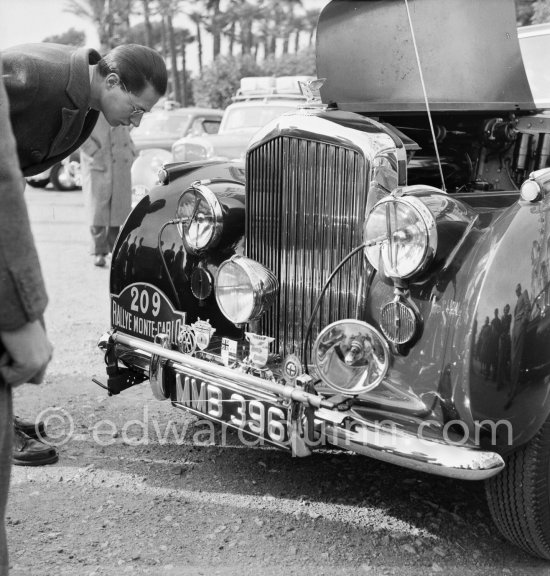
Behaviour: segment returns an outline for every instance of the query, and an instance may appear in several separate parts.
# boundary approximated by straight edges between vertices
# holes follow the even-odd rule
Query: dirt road
[[[104,378],[103,361],[95,343],[108,326],[108,270],[95,268],[88,253],[88,238],[80,192],[60,193],[27,189],[27,197],[50,296],[47,323],[56,351],[45,383],[39,387],[27,385],[15,391],[16,413],[33,418],[41,413],[61,451],[57,465],[35,468],[14,467],[8,521],[13,576],[106,575],[308,575],[450,574],[461,575],[518,574],[550,574],[550,564],[532,558],[505,542],[494,528],[485,503],[482,484],[447,480],[409,471],[339,451],[321,452],[301,461],[272,448],[243,445],[233,433],[222,437],[218,431],[165,403],[153,399],[147,383],[110,398],[90,378]]]

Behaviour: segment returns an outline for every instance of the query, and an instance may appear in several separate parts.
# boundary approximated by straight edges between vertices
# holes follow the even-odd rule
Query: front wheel
[[[70,191],[75,190],[79,187],[79,183],[75,177],[75,175],[69,163],[61,162],[54,165],[51,170],[50,179],[55,189],[59,191]]]
[[[534,438],[507,458],[505,470],[486,481],[486,494],[490,512],[497,527],[504,537],[530,554],[546,559],[550,559],[550,418],[544,424]]]

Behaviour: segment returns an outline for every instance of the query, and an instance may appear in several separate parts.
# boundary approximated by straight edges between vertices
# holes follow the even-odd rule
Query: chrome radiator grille
[[[274,272],[281,284],[278,300],[262,320],[262,333],[276,338],[276,351],[283,355],[293,352],[300,352],[311,312],[326,280],[343,258],[361,243],[367,191],[367,168],[365,158],[356,151],[315,141],[280,136],[252,150],[247,156],[247,222],[246,235],[248,256],[260,262]],[[336,319],[355,317],[357,301],[363,269],[363,257],[360,253],[351,258],[335,277],[325,294],[313,328],[310,343],[314,340],[320,329]]]

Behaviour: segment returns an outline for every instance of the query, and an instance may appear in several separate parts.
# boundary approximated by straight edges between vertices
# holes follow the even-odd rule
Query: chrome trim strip
[[[187,354],[164,348],[162,346],[114,331],[111,335],[111,342],[122,344],[138,351],[142,351],[150,355],[155,355],[179,365],[183,371],[188,370],[197,370],[206,377],[225,378],[235,383],[249,387],[253,390],[258,390],[270,393],[317,408],[321,407],[332,408],[333,404],[316,395],[310,394],[296,387],[276,383],[220,365],[193,357]],[[105,334],[99,341],[100,348],[105,341]]]
[[[104,350],[112,342],[132,348],[135,354],[164,356],[173,368],[202,379],[215,378],[218,384],[239,391],[256,394],[259,399],[269,399],[272,394],[314,406],[316,423],[321,425],[325,440],[336,447],[407,468],[437,475],[464,480],[483,480],[499,473],[506,465],[499,454],[466,446],[447,444],[431,439],[423,438],[399,428],[390,429],[372,422],[355,419],[350,411],[342,412],[331,410],[333,404],[296,388],[271,382],[193,357],[132,337],[117,332],[104,334],[97,345]],[[344,426],[346,419],[350,419],[351,425]]]
[[[329,424],[325,425],[326,439],[337,447],[379,460],[411,469],[461,480],[483,480],[498,474],[505,466],[504,461],[499,454],[458,445],[451,445],[421,438],[401,430],[392,430],[391,434],[387,429],[363,422],[352,430]]]

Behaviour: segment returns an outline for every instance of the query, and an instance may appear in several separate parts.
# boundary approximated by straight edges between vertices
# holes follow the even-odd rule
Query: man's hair
[[[121,80],[130,92],[139,94],[146,88],[147,84],[151,84],[157,93],[161,96],[165,94],[167,87],[167,72],[165,62],[159,53],[148,47],[136,44],[125,44],[116,47],[106,54],[97,64],[97,68],[101,76],[104,77],[113,72],[119,75]]]

